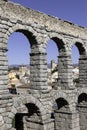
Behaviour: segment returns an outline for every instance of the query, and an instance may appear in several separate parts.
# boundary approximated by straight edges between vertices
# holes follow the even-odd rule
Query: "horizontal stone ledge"
[[[55,113],[59,113],[72,115],[73,113],[69,111],[61,110],[54,110]]]
[[[31,75],[30,76],[30,81],[43,82],[47,81],[48,79],[47,75],[45,74],[47,76],[39,75],[33,75],[35,76]]]
[[[32,62],[38,62],[38,64],[41,60],[42,62],[46,61],[46,58],[43,56],[37,56],[33,57],[30,57],[30,62],[34,61]]]
[[[42,122],[40,120],[36,119],[35,120],[35,116],[33,119],[27,118],[29,119],[25,119],[29,122],[38,124],[42,124]]]
[[[40,124],[43,125],[53,122],[54,122],[54,119],[50,119],[42,121],[38,121],[40,122],[28,119],[27,121],[34,123]]]
[[[5,71],[0,71],[0,76],[7,75],[8,75],[8,71],[3,70]]]
[[[40,81],[38,80],[31,80],[31,82],[30,83],[38,85],[44,85],[42,84],[47,85],[47,80]]]
[[[79,59],[81,61],[79,62],[86,60],[87,60],[87,57],[83,57]]]
[[[36,85],[38,86],[33,85],[28,89],[33,90],[37,90],[39,92],[43,90],[46,91],[48,90],[48,87],[46,86],[42,86]],[[31,93],[33,92],[32,90]]]
[[[0,52],[7,52],[9,50],[5,47],[1,47],[0,50]]]
[[[6,90],[8,89],[7,84],[5,85],[0,84],[0,91],[3,90],[1,91]]]
[[[0,80],[8,80],[8,76],[6,75],[0,75]]]
[[[32,77],[31,75],[33,75],[33,77],[39,76],[45,76],[46,78],[47,70],[45,69],[41,70],[43,69],[36,69],[36,71],[32,69],[30,69],[30,75]]]
[[[46,65],[47,67],[47,63],[38,63],[40,62],[36,63],[34,60],[34,62],[29,65],[31,66],[35,66],[39,68],[42,67],[42,68],[46,68],[47,69]]]
[[[10,95],[8,91],[7,95],[0,95],[0,100],[7,100],[12,99],[12,95],[11,94]]]
[[[30,56],[34,56],[41,55],[47,55],[47,53],[39,52],[37,53],[30,53]]]
[[[87,108],[87,104],[78,104],[77,107],[83,108]]]
[[[6,69],[7,70],[8,69],[8,65],[4,65],[4,62],[3,65],[0,65],[0,70],[5,70]]]
[[[43,60],[39,60],[39,63],[38,60],[34,59],[36,60],[32,60],[32,58],[30,62],[32,65],[33,63],[40,64],[47,64],[47,62],[44,58]]]
[[[7,79],[3,80],[5,79],[2,80],[4,81],[0,80],[0,85],[8,85],[8,80]]]
[[[58,58],[62,58],[60,59],[65,58],[71,59],[71,55],[65,55],[67,54],[63,55],[65,54],[62,55],[62,54],[58,56]]]

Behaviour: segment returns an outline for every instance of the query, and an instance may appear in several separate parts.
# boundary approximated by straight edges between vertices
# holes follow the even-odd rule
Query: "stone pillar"
[[[0,48],[0,91],[2,94],[1,93],[1,98],[6,97],[4,98],[9,97],[8,83],[8,64],[7,53],[7,49],[6,48],[2,48],[1,50]]]
[[[12,125],[8,125],[10,124],[10,120],[7,120],[8,113],[7,115],[6,112],[7,114],[10,110],[11,112],[12,102],[12,97],[9,93],[8,86],[8,63],[7,56],[6,52],[7,54],[7,49],[5,48],[0,48],[0,114],[4,120],[2,123],[5,123],[3,124],[2,125],[0,121],[0,130],[1,128],[2,130],[1,125],[4,127],[3,125],[6,125],[6,130],[9,130],[11,126]],[[5,128],[3,129],[5,130]]]
[[[87,56],[83,55],[81,55],[79,61],[79,82],[78,87],[87,87]]]
[[[30,54],[30,89],[39,90],[45,90],[43,91],[47,90],[47,66],[46,57],[46,53],[40,52],[35,52],[34,54],[34,52]]]
[[[2,48],[1,50],[0,48],[0,89],[3,90],[2,92],[4,92],[4,89],[6,91],[7,90],[8,82],[8,62],[6,54],[7,50]]]
[[[27,125],[26,126],[27,126],[27,129],[24,129],[24,130],[54,130],[54,120],[51,119],[47,120],[47,121],[45,120],[43,123],[40,120],[36,119],[36,117],[34,119],[31,120],[31,119],[29,119],[28,118],[26,119],[27,120]],[[35,120],[36,119],[36,120]]]
[[[79,116],[77,112],[75,113],[74,113],[67,111],[55,110],[55,130],[80,130],[79,127]]]
[[[73,85],[72,72],[72,65],[71,56],[69,55],[60,55],[58,58],[58,75],[60,83],[61,89],[73,89],[74,86]]]
[[[54,119],[47,119],[49,120],[45,120],[43,123],[43,126],[41,130],[54,130]]]
[[[84,103],[84,100],[83,103],[79,104],[77,107],[77,109],[79,113],[79,118],[80,122],[79,120],[80,124],[80,130],[87,130],[87,103]]]

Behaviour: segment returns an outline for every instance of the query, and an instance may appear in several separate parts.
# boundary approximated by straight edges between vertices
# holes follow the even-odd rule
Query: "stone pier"
[[[87,50],[87,28],[81,27],[72,23],[62,20],[58,18],[52,17],[46,14],[40,13],[42,12],[35,11],[29,8],[26,8],[16,3],[10,2],[6,0],[0,0],[0,130],[87,130],[87,87]],[[14,32],[20,32],[25,35],[28,40],[29,40],[30,48],[30,86],[26,94],[24,91],[20,94],[13,95],[9,93],[8,86],[8,64],[7,49],[8,41],[10,37]],[[46,47],[48,43],[48,40],[53,40],[57,46],[59,51],[58,64],[58,68],[59,80],[55,87],[49,90],[48,82],[47,62],[47,58]],[[72,47],[74,45],[76,45],[79,51],[80,56],[79,63],[79,82],[76,86],[73,84],[72,73],[72,59],[71,61]]]

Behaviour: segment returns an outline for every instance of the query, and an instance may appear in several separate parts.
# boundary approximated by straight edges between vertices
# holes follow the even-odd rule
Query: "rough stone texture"
[[[18,4],[15,4],[11,2],[7,2],[4,0],[0,0],[0,130],[39,130],[87,130],[87,87],[87,63],[86,65],[87,59],[87,29],[83,27],[80,27],[71,23],[67,21],[64,21],[60,19],[23,7]],[[29,39],[31,48],[30,59],[30,72],[31,76],[30,80],[31,86],[26,93],[21,92],[21,94],[13,96],[9,92],[7,87],[8,85],[8,65],[7,50],[7,46],[8,40],[11,34],[16,31],[22,33]],[[56,44],[59,50],[59,64],[58,68],[60,80],[56,86],[56,90],[53,89],[49,90],[47,80],[47,68],[46,49],[47,43],[51,38]],[[79,78],[79,82],[77,86],[74,85],[72,79],[72,74],[71,51],[74,44],[76,45],[79,51],[80,55],[80,60],[79,64],[80,68]],[[20,124],[20,128],[18,128],[18,124]],[[15,122],[15,127],[14,125]]]

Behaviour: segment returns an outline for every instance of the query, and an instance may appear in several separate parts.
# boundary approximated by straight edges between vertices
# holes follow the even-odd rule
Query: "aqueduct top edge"
[[[54,32],[61,33],[69,35],[71,35],[78,38],[85,39],[87,40],[87,28],[81,27],[72,23],[71,22],[62,20],[52,16],[50,16],[46,14],[42,13],[38,11],[35,11],[29,8],[26,8],[18,4],[11,2],[1,2],[0,7],[0,16],[6,18],[10,20],[11,19],[19,20],[23,23],[28,24],[32,24],[34,26],[36,25],[37,28],[41,28],[43,31],[43,29],[49,32],[49,31]]]

